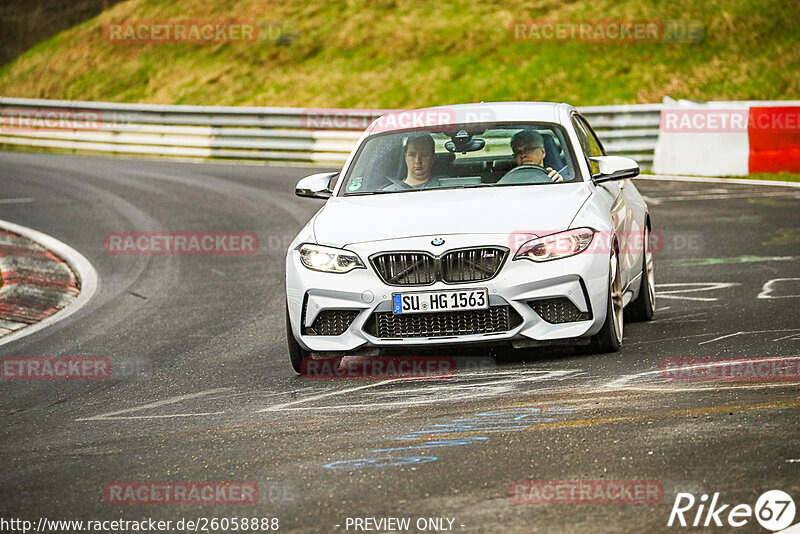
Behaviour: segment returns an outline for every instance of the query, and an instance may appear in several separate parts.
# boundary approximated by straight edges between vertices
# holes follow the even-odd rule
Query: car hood
[[[586,182],[537,186],[509,186],[468,189],[433,190],[331,198],[317,215],[314,224],[314,232],[318,243],[340,247],[351,244],[419,236],[463,234],[497,234],[519,232],[541,235],[565,229],[592,192]]]

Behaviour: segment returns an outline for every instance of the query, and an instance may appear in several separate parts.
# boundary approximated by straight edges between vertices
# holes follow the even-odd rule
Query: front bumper
[[[488,281],[451,284],[440,282],[425,286],[392,286],[384,284],[366,259],[374,253],[387,250],[425,250],[438,254],[445,252],[431,247],[431,235],[392,242],[366,243],[345,247],[355,252],[365,261],[367,269],[357,269],[345,274],[324,273],[310,270],[303,266],[296,250],[289,250],[286,260],[287,303],[293,335],[304,349],[315,352],[337,352],[369,347],[398,347],[512,340],[531,340],[535,342],[548,342],[590,336],[599,331],[605,320],[608,285],[608,256],[587,251],[569,258],[540,263],[523,260],[513,260],[513,252],[509,255],[497,276]],[[392,293],[422,291],[480,288],[488,288],[489,306],[510,305],[522,320],[515,327],[503,332],[470,334],[440,337],[381,338],[368,333],[377,331],[366,323],[373,320],[373,312],[392,312]],[[589,319],[554,324],[546,321],[529,305],[530,301],[560,297],[569,299],[580,312],[586,312]],[[355,310],[357,314],[348,328],[340,335],[306,335],[320,312],[326,310]],[[447,236],[447,250],[476,244],[473,236]],[[479,244],[507,246],[507,235],[485,235]]]

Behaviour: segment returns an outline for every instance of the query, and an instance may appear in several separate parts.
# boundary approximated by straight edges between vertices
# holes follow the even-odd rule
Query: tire
[[[286,333],[287,343],[290,361],[293,368],[296,373],[301,374],[305,371],[305,366],[304,362],[310,358],[310,352],[302,348],[295,338],[293,334],[290,321],[288,307],[286,313]]]
[[[615,252],[610,258],[609,267],[609,282],[607,304],[606,319],[601,329],[596,335],[592,337],[592,347],[595,352],[606,353],[619,352],[622,343],[624,320],[623,314],[622,293],[621,280],[619,276],[618,257]]]
[[[650,242],[650,229],[645,226],[641,282],[638,296],[626,309],[626,319],[632,322],[645,321],[651,320],[654,315],[655,309],[655,289],[654,266],[653,254]]]

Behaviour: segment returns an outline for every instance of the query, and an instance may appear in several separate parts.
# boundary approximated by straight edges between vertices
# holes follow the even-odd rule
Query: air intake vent
[[[368,320],[365,326],[365,332],[379,338],[422,338],[495,333],[506,332],[521,324],[522,319],[517,312],[507,305],[501,305],[482,310],[475,310],[452,312],[443,312],[408,314],[394,314],[390,312],[376,312]]]
[[[359,313],[358,310],[330,310],[322,310],[317,316],[311,326],[303,328],[303,335],[332,336],[337,336],[342,334],[348,329]]]
[[[567,297],[557,297],[538,300],[529,301],[528,305],[545,321],[552,324],[557,324],[590,320],[593,316],[588,312],[581,312]]]

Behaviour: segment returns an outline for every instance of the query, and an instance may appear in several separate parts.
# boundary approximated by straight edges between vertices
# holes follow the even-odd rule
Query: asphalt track
[[[206,517],[278,517],[281,532],[346,532],[347,517],[451,518],[453,532],[664,532],[676,492],[719,493],[722,503],[753,505],[763,491],[780,488],[800,503],[800,387],[797,382],[665,382],[658,373],[663,358],[774,358],[800,355],[799,189],[772,186],[637,180],[636,185],[649,200],[655,229],[663,233],[664,247],[655,257],[659,309],[653,322],[626,325],[624,348],[616,355],[592,355],[568,349],[533,351],[522,361],[492,365],[485,354],[469,354],[486,365],[441,381],[318,381],[295,376],[284,348],[283,260],[287,243],[321,203],[293,196],[294,181],[314,170],[295,167],[223,165],[9,153],[0,153],[0,218],[38,230],[71,245],[90,260],[99,274],[99,291],[81,310],[63,321],[0,348],[0,356],[106,356],[128,374],[103,381],[3,381],[0,444],[0,517],[32,519],[170,519]],[[260,238],[259,254],[246,256],[117,256],[103,251],[104,235],[110,231],[211,230],[255,232]],[[259,501],[249,506],[110,505],[104,501],[104,487],[114,481],[250,481],[259,485]],[[511,482],[529,480],[658,480],[665,492],[658,504],[515,504],[508,497]],[[471,429],[448,424],[490,416],[496,425]],[[736,532],[765,532],[752,517]],[[399,465],[379,458],[415,457],[429,460]]]

